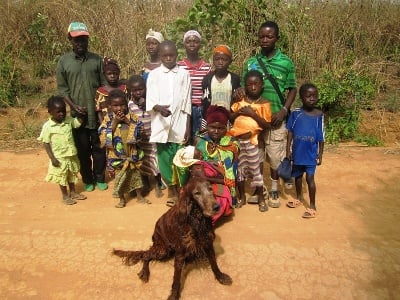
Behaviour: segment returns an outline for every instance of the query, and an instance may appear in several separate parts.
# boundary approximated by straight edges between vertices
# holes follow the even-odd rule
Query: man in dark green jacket
[[[98,87],[106,83],[103,72],[102,58],[98,55],[88,51],[88,45],[89,33],[85,24],[78,22],[73,22],[69,25],[68,32],[68,38],[72,46],[72,51],[63,55],[58,62],[56,73],[58,92],[59,95],[63,96],[66,102],[70,107],[72,116],[83,116],[84,124],[73,132],[81,167],[80,171],[84,185],[85,191],[94,191],[95,184],[99,190],[106,190],[108,187],[105,181],[105,176],[106,158],[105,149],[101,148],[97,129],[99,124],[96,117],[95,106],[95,94]]]

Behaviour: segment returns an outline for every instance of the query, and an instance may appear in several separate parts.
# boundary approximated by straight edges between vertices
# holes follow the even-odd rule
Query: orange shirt
[[[232,136],[239,136],[250,132],[251,134],[250,142],[255,145],[258,145],[258,135],[263,129],[259,125],[253,118],[246,116],[241,115],[236,118],[232,127],[228,134]],[[272,122],[271,121],[272,116],[271,105],[269,101],[261,103],[252,103],[242,100],[231,105],[232,112],[237,112],[242,108],[248,106],[252,107],[256,114],[263,118],[268,122]]]

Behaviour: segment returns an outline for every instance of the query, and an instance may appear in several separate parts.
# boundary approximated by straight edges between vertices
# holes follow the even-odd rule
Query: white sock
[[[271,178],[271,191],[278,191],[278,180],[275,180]]]

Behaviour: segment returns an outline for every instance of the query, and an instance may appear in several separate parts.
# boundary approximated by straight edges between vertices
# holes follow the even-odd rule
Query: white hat
[[[186,146],[186,147],[179,149],[175,155],[173,159],[173,162],[176,166],[181,167],[188,167],[200,161],[199,159],[193,159],[194,155],[195,147],[193,146]]]

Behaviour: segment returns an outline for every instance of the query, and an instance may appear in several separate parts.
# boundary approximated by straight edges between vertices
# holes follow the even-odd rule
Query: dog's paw
[[[168,300],[179,300],[180,296],[179,293],[172,291],[168,298]]]
[[[137,275],[138,275],[138,276],[142,281],[147,283],[149,280],[149,276],[150,276],[149,272],[147,272],[142,269]]]
[[[221,273],[220,275],[215,278],[219,281],[217,282],[219,282],[224,285],[231,285],[233,281],[232,282],[232,278],[228,275],[224,273]]]

